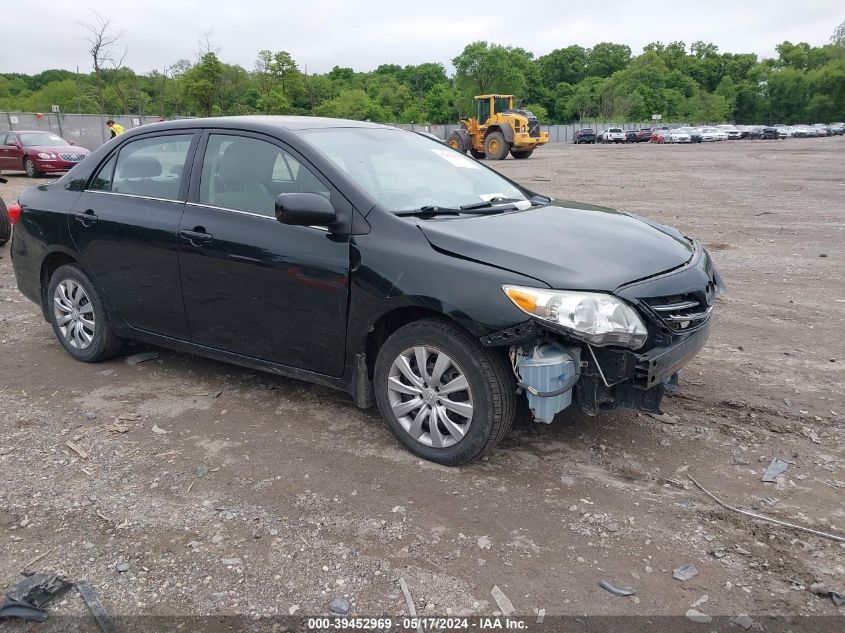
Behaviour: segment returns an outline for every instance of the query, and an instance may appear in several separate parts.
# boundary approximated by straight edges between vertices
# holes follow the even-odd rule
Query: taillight
[[[12,225],[16,224],[19,221],[21,213],[21,206],[16,203],[8,206],[8,214]]]

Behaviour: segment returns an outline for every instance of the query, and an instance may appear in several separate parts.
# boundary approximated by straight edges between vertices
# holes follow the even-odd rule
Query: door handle
[[[80,223],[84,227],[89,227],[98,221],[98,217],[92,209],[87,209],[85,212],[77,213],[74,217],[76,221]]]
[[[178,233],[181,237],[189,242],[194,246],[199,247],[212,241],[213,237],[211,234],[207,233],[203,227],[196,227],[192,230],[182,230]]]

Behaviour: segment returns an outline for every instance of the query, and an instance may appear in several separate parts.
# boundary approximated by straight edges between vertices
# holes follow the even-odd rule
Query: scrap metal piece
[[[6,594],[6,599],[0,606],[0,619],[13,618],[43,622],[47,620],[48,614],[44,607],[49,602],[69,590],[74,585],[59,575],[37,574],[32,574],[27,576]]]
[[[635,594],[635,590],[633,588],[614,585],[606,581],[603,580],[599,582],[599,586],[614,595],[621,597],[625,597],[630,596]]]
[[[777,477],[786,471],[789,465],[794,463],[779,457],[774,457],[766,469],[762,477],[762,482],[776,482]]]
[[[104,608],[91,585],[86,581],[78,581],[76,586],[97,622],[104,633],[118,633],[118,630]]]

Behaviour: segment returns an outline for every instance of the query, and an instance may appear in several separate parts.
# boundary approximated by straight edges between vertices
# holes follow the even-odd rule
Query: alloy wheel
[[[57,285],[53,298],[55,321],[60,332],[69,346],[79,350],[86,349],[93,343],[96,325],[93,305],[83,287],[77,282],[71,279],[65,279]]]
[[[392,363],[387,380],[388,399],[393,412],[402,428],[417,442],[435,448],[445,448],[455,445],[465,437],[471,424],[473,415],[473,397],[466,375],[451,357],[440,350],[429,346],[416,346],[403,351]]]

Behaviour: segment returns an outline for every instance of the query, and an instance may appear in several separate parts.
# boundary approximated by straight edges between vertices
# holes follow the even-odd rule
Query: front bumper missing
[[[588,351],[581,354],[580,378],[575,385],[575,398],[582,410],[591,415],[621,407],[656,413],[660,413],[660,404],[665,391],[677,381],[677,372],[696,356],[707,342],[712,322],[712,317],[694,332],[673,337],[670,343],[641,353],[620,348],[602,348],[587,346]],[[523,346],[543,337],[555,338],[565,345],[582,344],[572,340],[560,341],[560,333],[532,319],[508,329],[483,337],[481,341],[484,346]]]

